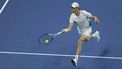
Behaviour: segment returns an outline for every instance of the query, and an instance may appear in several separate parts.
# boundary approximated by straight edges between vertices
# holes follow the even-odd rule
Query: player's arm
[[[98,23],[99,25],[100,21],[97,17],[93,15],[89,12],[88,12],[85,10],[82,11],[85,16],[90,18],[96,22],[97,25]]]
[[[68,32],[72,31],[72,30],[74,23],[75,22],[72,22],[68,24],[70,25],[66,28],[61,30],[61,32]]]
[[[100,22],[100,21],[96,16],[92,16],[92,18],[96,23],[97,24],[101,23]]]
[[[73,31],[72,30],[74,23],[74,14],[71,14],[70,18],[69,19],[69,24],[67,28],[61,30],[61,32],[64,32],[62,33],[67,32]]]

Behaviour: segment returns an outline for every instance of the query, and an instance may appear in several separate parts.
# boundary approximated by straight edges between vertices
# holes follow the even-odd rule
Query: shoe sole
[[[97,32],[97,36],[98,34],[97,38],[97,42],[101,41],[100,40],[100,35],[98,31]]]
[[[76,68],[76,64],[73,60],[73,58],[71,61],[74,67],[75,66]]]

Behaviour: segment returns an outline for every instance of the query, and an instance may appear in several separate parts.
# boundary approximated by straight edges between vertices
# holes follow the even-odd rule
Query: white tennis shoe
[[[99,43],[100,40],[100,36],[99,31],[96,31],[93,35]]]
[[[76,68],[77,64],[77,60],[74,58],[72,58],[71,61],[74,67],[75,66]]]

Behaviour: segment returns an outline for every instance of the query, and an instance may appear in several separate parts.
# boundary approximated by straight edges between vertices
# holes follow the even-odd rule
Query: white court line
[[[71,55],[57,54],[53,54],[39,53],[33,53],[19,52],[12,52],[0,51],[0,54],[7,54],[20,55],[28,55],[35,56],[33,55],[38,56],[49,56],[62,57],[74,57],[76,55]],[[91,58],[104,59],[113,59],[116,60],[114,59],[118,60],[122,60],[122,57],[111,57],[97,56],[88,56],[82,55],[79,57],[86,58]]]
[[[5,7],[9,1],[10,0],[6,0],[6,1],[0,10],[0,14],[1,14]]]

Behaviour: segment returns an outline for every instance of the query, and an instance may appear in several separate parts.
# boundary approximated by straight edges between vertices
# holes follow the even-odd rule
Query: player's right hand
[[[66,32],[70,31],[66,28],[67,29],[62,29],[62,32]]]

